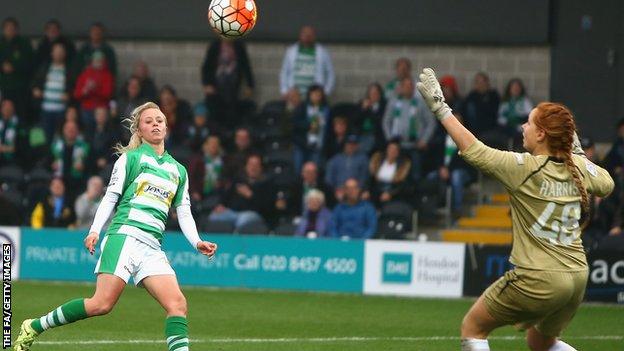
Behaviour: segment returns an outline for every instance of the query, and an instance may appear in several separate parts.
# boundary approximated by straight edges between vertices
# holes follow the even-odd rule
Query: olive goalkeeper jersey
[[[188,193],[188,176],[185,168],[166,152],[160,157],[149,144],[143,143],[139,148],[123,153],[115,163],[107,190],[121,195],[115,214],[106,234],[125,234],[136,238],[159,249],[162,239],[169,210],[171,206],[191,205]]]
[[[475,167],[501,181],[510,194],[513,243],[510,262],[519,268],[558,271],[574,271],[587,269],[587,263],[580,236],[581,197],[570,172],[562,160],[544,155],[534,156],[528,153],[518,153],[498,150],[484,145],[481,141],[477,141],[460,154],[464,159]],[[614,188],[613,180],[606,170],[597,166],[582,156],[572,155],[574,163],[578,169],[584,185],[589,193],[602,197],[607,196]]]

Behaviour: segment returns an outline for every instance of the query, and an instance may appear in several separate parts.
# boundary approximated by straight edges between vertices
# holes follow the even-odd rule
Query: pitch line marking
[[[204,339],[191,339],[190,343],[284,343],[307,342],[316,343],[339,342],[356,342],[379,341],[459,341],[460,337],[450,336],[430,336],[426,337],[338,337],[316,338],[226,338]],[[85,340],[63,341],[40,341],[35,343],[45,345],[62,345],[71,344],[90,345],[113,344],[165,344],[164,340],[159,339],[157,340]],[[593,336],[572,336],[562,338],[565,340],[624,340],[624,336],[620,335],[595,335]],[[520,340],[524,340],[526,336],[494,336],[487,339],[492,340],[503,340],[507,341]]]

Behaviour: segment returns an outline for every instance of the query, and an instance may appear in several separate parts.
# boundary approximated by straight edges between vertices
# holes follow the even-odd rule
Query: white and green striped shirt
[[[50,112],[60,112],[65,110],[65,103],[62,99],[64,92],[65,94],[66,76],[66,67],[63,65],[51,65],[47,75],[45,85],[43,91],[43,95],[42,110]]]
[[[188,192],[188,176],[185,168],[166,152],[159,157],[150,145],[144,143],[138,148],[125,153],[116,161],[111,176],[108,191],[120,194],[120,199],[117,210],[109,227],[106,234],[122,234],[129,235],[153,246],[159,248],[161,244],[169,210],[171,206],[177,207],[191,204]]]

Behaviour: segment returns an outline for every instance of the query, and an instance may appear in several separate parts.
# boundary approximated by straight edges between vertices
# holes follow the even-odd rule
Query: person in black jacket
[[[359,109],[354,122],[355,128],[355,132],[360,135],[360,149],[368,155],[375,151],[380,150],[385,146],[385,138],[382,126],[382,122],[387,102],[385,98],[383,89],[379,83],[375,82],[368,85],[365,97],[361,100]]]
[[[39,67],[51,59],[52,49],[54,44],[59,43],[63,44],[66,51],[67,62],[71,64],[76,54],[76,48],[74,42],[61,33],[62,27],[60,22],[55,19],[51,19],[45,24],[44,31],[44,35],[38,43],[35,53],[35,67]]]
[[[292,188],[287,201],[288,214],[293,216],[300,215],[305,209],[305,198],[309,191],[313,189],[317,189],[323,193],[325,197],[325,204],[331,209],[336,203],[332,190],[323,181],[322,177],[319,177],[319,172],[318,167],[313,161],[308,161],[303,165],[300,178]]]
[[[217,221],[231,222],[237,230],[246,224],[257,221],[264,221],[270,224],[275,224],[275,206],[276,194],[275,189],[271,181],[263,174],[262,159],[260,155],[252,154],[247,159],[245,167],[245,175],[236,179],[228,186],[224,190],[221,194],[221,200],[210,215],[210,220]]]
[[[463,118],[465,126],[479,138],[490,140],[488,136],[496,130],[500,100],[500,96],[496,90],[491,88],[489,77],[485,72],[480,72],[475,75],[473,89],[465,99],[461,109],[460,113]]]
[[[474,181],[477,176],[477,171],[459,156],[457,146],[447,133],[446,138],[445,147],[443,153],[438,153],[437,157],[438,163],[437,170],[431,172],[428,176],[429,179],[438,179],[451,186],[452,196],[452,200],[451,207],[454,214],[462,215],[462,208],[464,187]],[[458,120],[462,121],[459,117]]]
[[[221,39],[216,39],[209,46],[201,70],[202,82],[206,99],[206,103],[211,115],[215,117],[218,123],[227,127],[232,128],[240,124],[245,103],[240,101],[251,99],[255,83],[250,63],[245,46],[242,41],[232,41]]]

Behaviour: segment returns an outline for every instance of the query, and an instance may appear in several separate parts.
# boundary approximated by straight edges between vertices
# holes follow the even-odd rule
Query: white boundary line
[[[422,337],[338,337],[316,338],[226,338],[204,339],[191,339],[190,343],[202,344],[211,343],[293,343],[305,342],[314,343],[349,342],[395,341],[459,341],[461,338],[454,336],[424,336]],[[84,340],[62,341],[42,341],[36,342],[36,344],[49,345],[65,345],[69,344],[90,345],[115,344],[165,344],[165,339],[160,340]],[[572,336],[562,338],[565,340],[624,340],[624,335],[596,335],[592,336]],[[487,338],[490,340],[502,340],[507,341],[520,340],[524,340],[526,336],[495,336]]]

